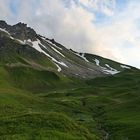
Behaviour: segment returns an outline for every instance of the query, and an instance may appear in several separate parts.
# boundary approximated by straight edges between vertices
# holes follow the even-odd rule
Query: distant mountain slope
[[[105,67],[106,69],[110,69],[111,71],[111,68],[115,70],[116,69],[118,71],[122,71],[128,69],[137,69],[131,66],[126,65],[112,60],[99,56],[91,54],[87,54],[86,52],[85,56],[87,59],[88,60],[91,62],[96,64],[97,65],[102,66],[100,67]]]
[[[110,64],[111,60],[107,60],[110,62],[102,66],[101,61],[99,66],[98,61],[99,56],[98,55],[95,59],[92,54],[86,54],[84,57],[84,54],[76,53],[73,51],[66,48],[60,44],[58,43],[53,39],[49,39],[37,34],[34,30],[23,23],[19,23],[13,26],[9,25],[4,21],[0,21],[0,42],[1,58],[1,62],[5,63],[6,64],[14,66],[19,65],[19,63],[23,66],[27,65],[34,68],[39,69],[45,69],[57,72],[71,77],[88,78],[92,78],[100,76],[103,76],[107,74],[115,74],[125,69],[132,68],[132,67],[119,64],[123,67],[116,68],[117,62],[113,61],[112,62],[113,66],[116,66],[112,68]],[[106,59],[102,58],[102,62],[106,62]],[[94,58],[92,59],[91,60],[91,55]]]
[[[127,69],[135,69],[137,68],[128,65],[117,62],[103,57],[97,55],[85,53],[80,53],[73,51],[74,53],[84,59],[86,60],[84,61],[90,62],[96,65],[101,68],[103,72],[107,74],[113,74],[111,75],[119,73]]]

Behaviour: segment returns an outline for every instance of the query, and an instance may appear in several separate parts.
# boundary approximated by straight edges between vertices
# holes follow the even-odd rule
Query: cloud
[[[83,6],[88,7],[86,8],[94,11],[98,11],[101,12],[106,15],[109,16],[113,15],[116,5],[116,1],[114,0],[79,0],[79,1]]]
[[[140,48],[140,28],[136,25],[140,23],[140,22],[137,23],[136,21],[139,21],[140,18],[140,5],[136,2],[130,2],[124,10],[120,12],[115,15],[115,18],[112,19],[111,23],[104,25],[103,24],[99,31],[99,35],[98,39],[100,39],[102,43],[98,45],[99,48],[103,48],[104,45],[108,50],[109,50],[113,53],[110,53],[117,58],[118,56],[119,60],[120,61],[129,64],[134,65],[138,67],[140,67],[140,54],[139,56]],[[111,57],[107,55],[105,51],[102,54],[107,57],[111,58]],[[96,41],[99,42],[99,40]]]
[[[19,0],[15,0],[13,4],[15,5],[16,9],[13,13],[12,9],[10,8],[11,0],[0,0],[1,3],[0,8],[0,18],[4,19],[13,24],[20,21],[28,23],[30,27],[31,25],[39,33],[48,37],[54,38],[61,43],[68,47],[78,51],[87,52],[96,54],[122,62],[140,67],[140,54],[139,56],[140,48],[140,9],[140,4],[137,0],[129,1],[126,7],[124,7],[122,11],[117,10],[117,1],[113,0],[52,0],[25,0],[23,1]],[[100,22],[96,23],[98,19]],[[98,15],[102,15],[101,17]]]
[[[3,19],[8,19],[5,17],[10,17],[11,18],[12,17],[12,13],[10,11],[10,1],[9,0],[5,1],[7,0],[0,0],[0,4],[1,2],[0,7],[0,18]],[[9,18],[9,20],[10,20],[10,19]]]

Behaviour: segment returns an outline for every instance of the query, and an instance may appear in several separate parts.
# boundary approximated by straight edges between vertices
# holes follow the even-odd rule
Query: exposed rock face
[[[31,28],[26,26],[28,25],[23,23],[18,23],[18,24],[11,26],[13,27],[9,29],[10,32],[13,37],[18,38],[21,40],[25,40],[30,39],[33,41],[35,41],[37,36],[36,32]]]
[[[6,22],[1,20],[0,23],[0,28],[5,29],[10,33],[12,37],[22,40],[22,41],[30,39],[31,41],[35,41],[37,37],[37,36],[36,32],[32,29],[33,28],[27,27],[27,24],[21,23],[21,22],[17,24],[12,26],[7,24]]]
[[[7,23],[5,21],[1,20],[0,21],[0,28],[2,28],[3,29],[8,27]]]

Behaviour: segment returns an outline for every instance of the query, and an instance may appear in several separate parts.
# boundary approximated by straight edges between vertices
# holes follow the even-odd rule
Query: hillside
[[[13,26],[9,25],[4,21],[0,21],[0,44],[1,56],[0,60],[2,64],[6,64],[14,66],[20,65],[28,67],[32,67],[36,69],[47,70],[53,71],[70,77],[87,78],[93,78],[102,76],[108,74],[115,74],[120,72],[126,69],[131,69],[132,67],[112,61],[106,61],[106,59],[104,58],[99,57],[101,56],[94,57],[95,55],[80,53],[78,53],[70,49],[70,50],[58,43],[53,39],[49,39],[40,35],[37,34],[34,30],[23,23],[19,23]],[[104,61],[100,62],[104,65],[99,65],[98,58],[99,58]],[[95,62],[97,63],[92,63]]]
[[[140,87],[140,71],[136,68],[95,55],[84,53],[79,53],[68,49],[58,43],[53,39],[49,39],[37,34],[33,29],[22,23],[17,24],[12,26],[3,21],[0,21],[0,101],[0,139],[5,140],[87,140],[139,140],[140,136],[139,132],[140,128],[140,115],[139,111],[140,107],[140,99],[139,95]]]

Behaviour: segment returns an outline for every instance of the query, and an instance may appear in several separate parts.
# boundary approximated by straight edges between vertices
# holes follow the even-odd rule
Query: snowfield
[[[95,60],[94,60],[97,66],[101,65],[100,64],[100,61],[99,60],[95,58]]]
[[[83,59],[87,62],[89,62],[84,55],[85,55],[83,52],[81,56],[79,53],[73,53],[75,54]]]
[[[61,67],[58,64],[62,65],[63,66],[68,68],[68,66],[64,62],[60,62],[44,51],[44,50],[41,49],[41,47],[39,45],[40,45],[46,49],[46,46],[43,45],[43,44],[41,44],[40,40],[37,40],[37,41],[32,42],[33,46],[32,46],[34,49],[38,50],[39,52],[44,53],[47,57],[49,57],[53,62],[56,62],[54,63],[57,66],[58,70],[59,73],[62,70]],[[57,63],[57,64],[56,64]]]
[[[131,68],[125,65],[121,65],[120,64],[121,68],[127,69],[131,69]]]
[[[53,47],[51,46],[52,49],[63,57],[65,57],[63,54]]]

